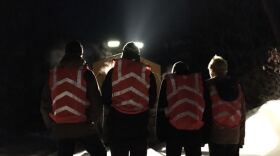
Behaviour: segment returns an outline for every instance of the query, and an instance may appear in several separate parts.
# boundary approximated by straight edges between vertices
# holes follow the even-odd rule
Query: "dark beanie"
[[[123,48],[123,51],[122,58],[130,59],[138,61],[140,61],[140,52],[139,48],[135,45],[136,44],[132,42],[128,42],[128,44],[127,42]]]
[[[179,74],[189,74],[190,73],[189,68],[189,66],[185,63],[181,61],[179,61],[175,63],[174,64],[172,68],[172,73]]]
[[[68,43],[67,42],[65,49],[65,54],[68,55],[81,55],[82,51],[82,46],[80,42],[78,41],[72,41]]]

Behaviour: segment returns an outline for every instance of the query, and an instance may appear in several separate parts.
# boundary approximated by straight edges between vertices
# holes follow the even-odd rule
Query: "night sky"
[[[92,45],[99,46],[104,42],[110,39],[118,39],[124,42],[132,40],[139,40],[146,43],[141,55],[163,66],[163,71],[171,64],[180,59],[188,62],[199,70],[205,70],[207,63],[215,52],[226,57],[232,65],[240,62],[229,58],[233,56],[240,57],[254,55],[254,52],[264,50],[270,47],[279,46],[280,38],[280,1],[276,0],[188,0],[84,0],[30,0],[26,1],[4,0],[0,3],[0,33],[1,37],[0,48],[1,54],[0,61],[1,65],[0,92],[0,131],[5,130],[21,131],[40,130],[44,129],[39,110],[41,92],[46,76],[50,60],[49,55],[53,48],[62,48],[65,42],[76,39],[81,41],[89,52]]]

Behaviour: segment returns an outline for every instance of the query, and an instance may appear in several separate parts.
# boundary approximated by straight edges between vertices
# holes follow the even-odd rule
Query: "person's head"
[[[82,57],[83,53],[83,48],[82,44],[78,41],[74,40],[76,41],[72,41],[66,44],[65,49],[65,57],[80,58]]]
[[[138,61],[139,63],[140,59],[140,51],[138,47],[136,46],[134,42],[129,42],[125,44],[122,51],[122,58],[129,59],[134,61]]]
[[[180,74],[180,75],[184,74],[188,74],[190,73],[189,66],[185,63],[181,61],[179,61],[175,63],[174,64],[172,68],[171,73],[176,74]]]
[[[208,65],[209,74],[211,78],[218,77],[222,77],[227,75],[228,69],[228,64],[226,60],[220,56],[216,55],[214,55],[214,56],[210,61]]]

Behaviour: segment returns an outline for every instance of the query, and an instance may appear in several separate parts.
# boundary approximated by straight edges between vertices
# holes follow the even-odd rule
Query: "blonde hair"
[[[210,73],[211,78],[212,77],[219,76],[225,76],[227,74],[228,70],[228,64],[226,60],[222,57],[215,54],[211,60],[210,61],[208,65],[208,69]],[[213,74],[215,75],[212,75]]]

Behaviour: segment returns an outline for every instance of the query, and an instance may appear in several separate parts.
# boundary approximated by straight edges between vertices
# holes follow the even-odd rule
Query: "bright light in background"
[[[107,42],[107,46],[111,48],[115,48],[120,46],[120,41],[116,40],[112,40]]]
[[[100,72],[99,70],[98,74],[102,74],[106,75],[109,71],[110,69],[114,67],[114,62],[112,61],[106,61],[108,62],[104,62],[104,66],[100,68]]]
[[[245,143],[243,147],[240,151],[241,155],[267,156],[279,156],[280,154],[279,136],[280,134],[280,112],[279,114],[280,106],[280,100],[272,100],[274,101],[269,101],[263,105],[261,107],[258,112],[249,118],[246,122],[246,128]]]
[[[140,49],[142,49],[144,47],[144,43],[142,42],[134,42],[135,45]]]

